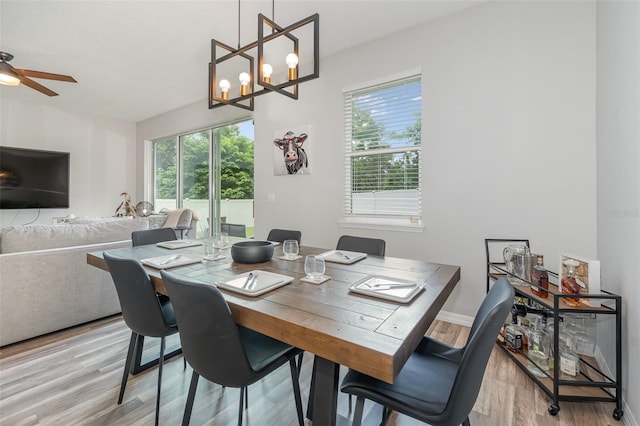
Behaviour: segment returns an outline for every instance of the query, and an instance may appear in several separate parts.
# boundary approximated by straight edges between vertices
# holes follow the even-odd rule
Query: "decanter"
[[[537,255],[537,264],[533,268],[531,275],[531,289],[534,294],[542,298],[548,298],[548,274],[543,264],[543,255]]]
[[[580,294],[581,286],[577,282],[575,275],[575,268],[579,265],[578,261],[572,259],[568,259],[563,262],[567,269],[567,276],[561,279],[561,292],[567,294]],[[563,299],[566,304],[573,307],[579,306],[580,302],[580,298],[569,298],[567,297]]]
[[[549,362],[551,350],[551,344],[549,336],[546,330],[546,317],[540,315],[535,323],[535,329],[529,333],[528,340],[528,356],[529,360],[528,365],[528,370],[533,374],[540,377],[546,376],[546,372],[549,371]]]

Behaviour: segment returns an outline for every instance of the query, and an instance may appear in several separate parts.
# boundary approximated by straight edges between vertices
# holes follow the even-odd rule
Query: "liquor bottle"
[[[581,286],[577,282],[575,276],[575,268],[579,265],[578,261],[572,259],[568,259],[563,262],[567,269],[567,276],[561,279],[561,292],[571,294],[580,294]],[[580,298],[563,298],[566,304],[573,307],[579,306],[580,302]]]
[[[538,296],[542,298],[548,298],[548,274],[543,264],[543,255],[537,255],[537,264],[533,268],[531,275],[531,288],[533,293]]]
[[[539,377],[545,377],[549,369],[549,363],[551,348],[551,344],[548,333],[546,331],[546,317],[540,315],[535,323],[535,329],[529,334],[528,343],[528,359],[529,357],[528,368],[529,372]]]
[[[574,351],[573,333],[570,329],[571,323],[563,327],[562,335],[560,341],[559,356],[560,366],[560,370],[563,375],[574,377],[578,375],[580,371],[580,358]]]

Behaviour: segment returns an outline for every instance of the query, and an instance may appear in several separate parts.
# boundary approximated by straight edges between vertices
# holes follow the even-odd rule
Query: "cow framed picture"
[[[274,175],[290,175],[309,174],[311,170],[310,148],[311,144],[311,130],[310,126],[297,126],[274,131],[273,152]]]

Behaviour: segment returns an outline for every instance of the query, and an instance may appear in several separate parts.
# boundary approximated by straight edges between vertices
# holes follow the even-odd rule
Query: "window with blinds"
[[[365,216],[380,218],[385,217],[405,220],[412,224],[421,224],[422,209],[421,192],[421,119],[422,99],[420,74],[407,77],[344,93],[345,123],[345,194],[344,207],[346,217]]]

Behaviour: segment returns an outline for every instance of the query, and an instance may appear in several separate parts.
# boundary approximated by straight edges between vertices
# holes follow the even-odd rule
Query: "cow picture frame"
[[[298,175],[311,173],[311,151],[312,141],[311,126],[307,125],[288,127],[274,131],[273,146],[273,161],[274,175],[278,176],[283,175]]]

